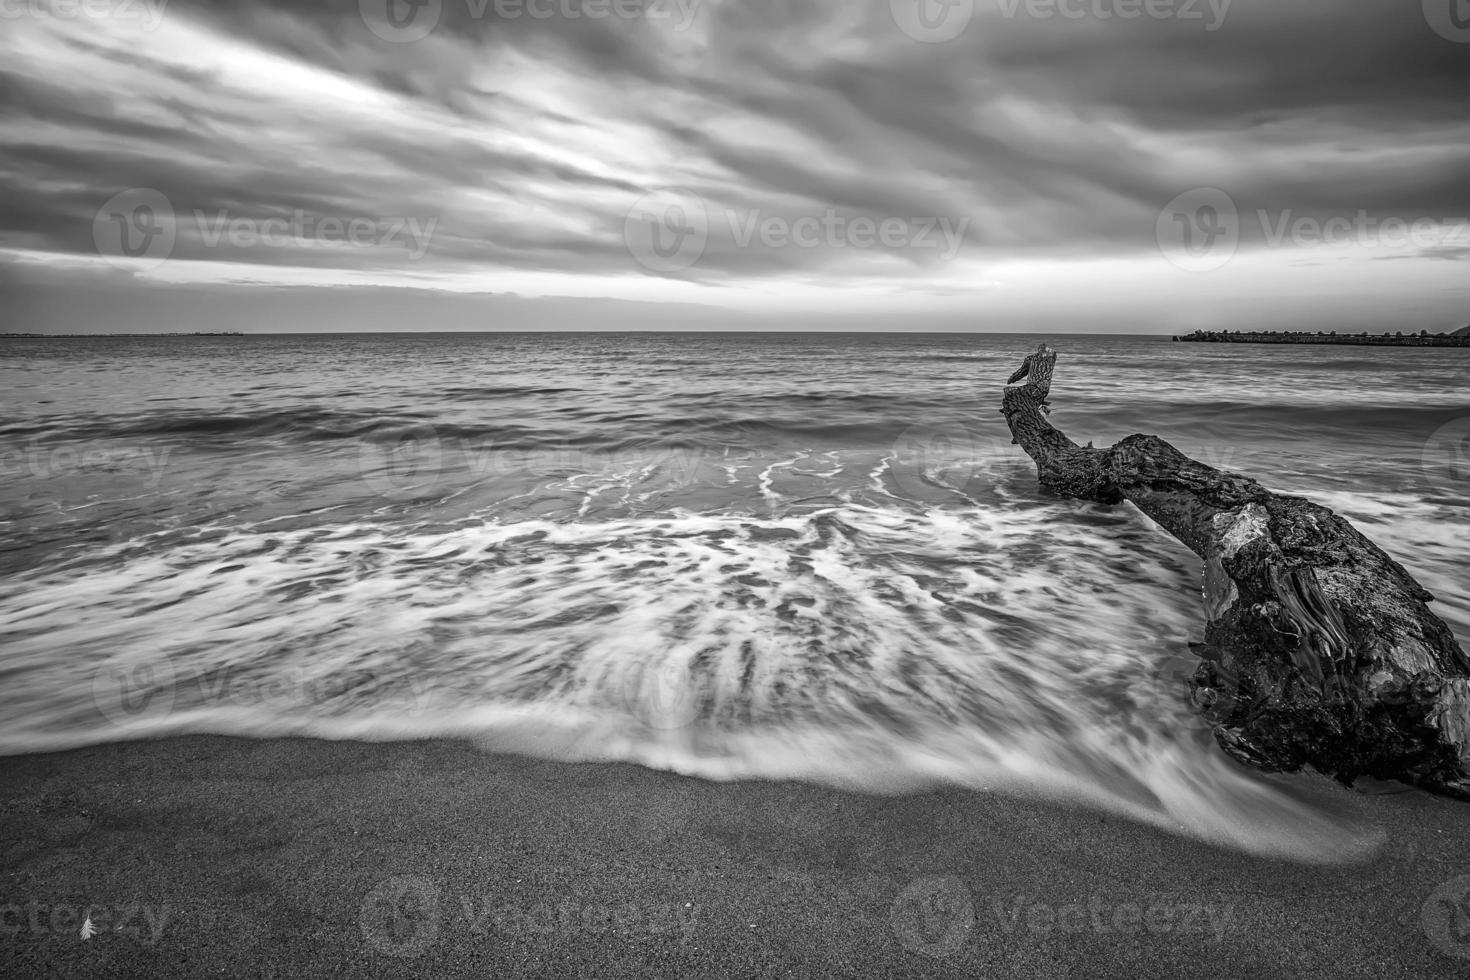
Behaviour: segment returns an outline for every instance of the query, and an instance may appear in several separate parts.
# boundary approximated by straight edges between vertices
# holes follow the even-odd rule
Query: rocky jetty
[[[1470,326],[1453,333],[1430,334],[1426,331],[1406,334],[1402,332],[1377,334],[1366,333],[1342,334],[1335,332],[1230,331],[1200,331],[1171,338],[1177,342],[1220,343],[1352,345],[1371,346],[1452,347],[1470,347]]]

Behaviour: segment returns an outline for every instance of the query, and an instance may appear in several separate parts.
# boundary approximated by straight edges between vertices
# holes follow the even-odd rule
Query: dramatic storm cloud
[[[1470,323],[1470,119],[1462,107],[1470,70],[1470,24],[1456,0],[881,0],[338,0],[322,1],[0,0],[0,275],[7,329],[341,329],[819,327],[1178,330],[1255,325],[1440,330]]]

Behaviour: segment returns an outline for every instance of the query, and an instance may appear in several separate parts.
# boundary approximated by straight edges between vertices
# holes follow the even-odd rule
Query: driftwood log
[[[1110,504],[1129,501],[1198,555],[1204,561],[1203,588],[1207,617],[1203,643],[1192,645],[1201,659],[1191,684],[1194,703],[1211,723],[1218,744],[1237,761],[1269,771],[1295,771],[1307,765],[1349,784],[1361,775],[1394,780],[1470,800],[1470,662],[1449,629],[1425,604],[1434,598],[1400,566],[1335,512],[1304,499],[1271,492],[1253,479],[1200,464],[1153,435],[1132,435],[1105,450],[1079,446],[1045,420],[1056,352],[1043,344],[1010,378],[1001,408],[1016,443],[1036,462],[1041,485],[1065,496]]]

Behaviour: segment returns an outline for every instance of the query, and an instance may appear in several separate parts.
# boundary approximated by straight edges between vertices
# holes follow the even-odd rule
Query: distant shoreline
[[[12,333],[0,333],[0,339],[47,339],[70,338],[95,338],[99,337],[118,338],[172,337],[234,337],[245,336],[244,332],[185,332],[149,333],[63,334],[29,333]]]
[[[1107,333],[1061,333],[1038,331],[1020,333],[1001,331],[930,331],[750,330],[738,331],[716,330],[526,330],[364,331],[292,331],[277,333],[250,333],[239,331],[203,332],[54,333],[0,332],[0,340],[209,338],[412,337],[515,336],[542,335],[550,337],[583,336],[681,336],[686,337],[785,336],[953,337],[957,336],[1047,339],[1063,343],[1065,338],[1096,338],[1100,337],[1181,342],[1470,347],[1470,328],[1453,333],[1394,335],[1296,333],[1280,332],[1200,331],[1187,335]]]
[[[1191,334],[1171,337],[1174,342],[1216,343],[1289,344],[1309,344],[1363,346],[1450,347],[1470,347],[1470,327],[1452,334],[1392,334],[1370,335],[1365,333],[1353,334],[1280,332],[1198,331]]]

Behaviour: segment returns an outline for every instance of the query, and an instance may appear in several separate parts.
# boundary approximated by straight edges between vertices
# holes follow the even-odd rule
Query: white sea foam
[[[891,507],[849,502],[789,517],[684,513],[604,521],[471,521],[413,528],[369,523],[293,530],[207,528],[163,548],[146,539],[109,547],[68,566],[43,572],[0,601],[0,633],[9,674],[0,743],[10,753],[180,732],[374,739],[463,736],[491,748],[561,759],[626,760],[715,779],[798,778],[884,793],[947,784],[1078,800],[1221,844],[1308,859],[1340,857],[1363,840],[1222,757],[1186,703],[1177,667],[1199,615],[1187,591],[1188,559],[1135,515],[1057,504],[1028,509]]]

